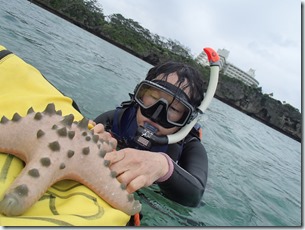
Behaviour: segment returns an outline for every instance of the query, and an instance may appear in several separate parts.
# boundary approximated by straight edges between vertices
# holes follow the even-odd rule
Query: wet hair
[[[186,64],[177,62],[170,61],[155,66],[148,71],[145,81],[146,80],[152,81],[160,75],[162,76],[161,80],[167,81],[168,75],[174,73],[178,74],[178,79],[175,85],[180,88],[181,84],[186,81],[186,84],[180,89],[190,88],[189,93],[190,91],[189,100],[190,104],[196,108],[200,105],[204,97],[204,83],[202,74],[194,68]]]

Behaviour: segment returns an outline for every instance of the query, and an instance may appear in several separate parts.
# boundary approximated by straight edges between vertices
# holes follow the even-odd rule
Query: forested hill
[[[38,5],[59,16],[109,42],[153,65],[169,60],[179,61],[190,64],[202,72],[206,82],[208,82],[209,68],[204,67],[196,62],[190,53],[190,49],[184,46],[178,41],[163,37],[152,33],[147,29],[142,27],[139,23],[120,14],[104,15],[102,7],[97,2],[97,0],[27,0]],[[282,104],[281,101],[275,99],[266,94],[263,94],[261,87],[251,87],[244,84],[239,80],[230,78],[220,73],[220,78],[215,97],[239,110],[281,132],[293,138],[298,141],[301,141],[301,113],[295,108],[288,104]]]

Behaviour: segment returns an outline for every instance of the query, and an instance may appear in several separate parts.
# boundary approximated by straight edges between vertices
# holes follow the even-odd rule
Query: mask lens
[[[177,92],[182,90],[174,86],[175,88],[176,94],[172,92],[168,89],[152,82],[144,81],[138,87],[135,93],[135,99],[141,107],[141,113],[145,116],[155,121],[161,125],[166,128],[177,126],[181,127],[186,124],[189,118],[193,111],[191,106],[184,100],[178,96]],[[169,84],[173,87],[169,82]]]

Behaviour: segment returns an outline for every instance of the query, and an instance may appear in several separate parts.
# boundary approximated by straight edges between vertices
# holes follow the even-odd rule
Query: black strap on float
[[[6,56],[12,53],[11,51],[7,50],[1,50],[0,53],[0,60]]]

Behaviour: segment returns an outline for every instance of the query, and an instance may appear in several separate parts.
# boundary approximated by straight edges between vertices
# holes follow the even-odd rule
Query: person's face
[[[158,129],[157,135],[167,135],[172,134],[178,131],[179,127],[167,128],[165,128],[156,123],[152,121],[148,118],[142,115],[140,108],[138,108],[137,113],[137,117],[136,117],[138,125],[143,126],[145,122],[150,124]],[[150,91],[146,93],[143,97],[143,103],[148,105],[152,104],[157,100],[161,98],[163,98],[169,102],[171,102],[173,98],[171,96],[164,93],[160,91],[154,90],[150,90]],[[168,119],[170,119],[173,121],[177,121],[181,118],[184,111],[181,110],[185,109],[176,101],[174,101],[168,110]],[[177,73],[173,73],[168,75],[167,82],[171,83],[171,84],[175,85],[178,79]],[[189,94],[189,88],[187,87],[184,91],[188,96]],[[155,79],[159,80],[162,80],[162,75],[160,75]],[[187,82],[185,82],[179,87],[183,88]]]

